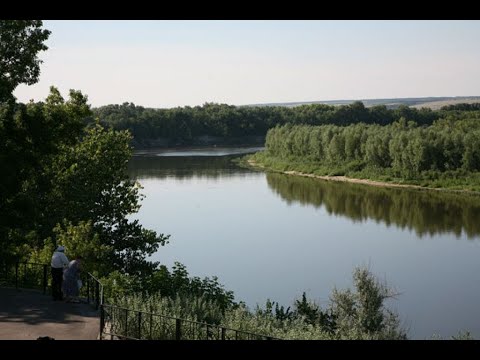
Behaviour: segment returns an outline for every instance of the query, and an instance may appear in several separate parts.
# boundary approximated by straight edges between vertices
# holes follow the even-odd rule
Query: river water
[[[151,258],[170,267],[177,261],[185,264],[191,276],[217,276],[227,289],[233,290],[237,301],[243,300],[251,307],[258,303],[264,305],[268,298],[288,307],[305,291],[309,297],[325,307],[333,287],[344,288],[352,285],[352,270],[359,265],[368,265],[373,273],[393,287],[399,294],[396,300],[388,300],[389,307],[399,312],[410,337],[420,339],[429,338],[435,334],[445,337],[457,334],[461,330],[468,330],[478,339],[480,334],[480,198],[426,191],[381,188],[355,184],[339,183],[245,169],[230,161],[244,152],[256,152],[259,148],[235,149],[213,148],[206,149],[169,150],[137,152],[128,166],[131,176],[138,179],[144,188],[141,192],[146,196],[137,217],[145,227],[171,236],[170,242]]]

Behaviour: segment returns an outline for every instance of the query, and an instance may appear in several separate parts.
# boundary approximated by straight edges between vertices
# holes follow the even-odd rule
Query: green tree
[[[0,180],[0,243],[6,245],[0,247],[0,252],[13,252],[14,248],[19,244],[25,243],[28,233],[30,243],[33,247],[43,245],[43,239],[51,235],[52,230],[56,223],[52,223],[53,220],[60,222],[64,219],[56,219],[46,210],[55,178],[47,171],[56,157],[62,152],[66,151],[80,141],[83,129],[83,118],[91,113],[87,103],[87,98],[77,91],[70,91],[70,98],[65,101],[56,88],[51,87],[51,92],[44,103],[17,104],[12,101],[4,102],[0,107],[4,111],[0,111],[0,166],[2,173]]]
[[[36,57],[38,52],[47,49],[43,42],[48,38],[50,31],[42,29],[42,22],[38,20],[0,20],[0,168],[2,172],[0,179],[0,258],[6,258],[14,251],[16,244],[13,239],[20,237],[24,243],[27,233],[20,233],[16,230],[27,226],[34,215],[27,189],[35,176],[39,174],[40,164],[45,154],[55,147],[49,132],[41,121],[37,121],[35,114],[30,113],[26,106],[21,104],[16,104],[12,93],[18,84],[23,83],[31,85],[38,80],[40,60]]]
[[[111,250],[97,265],[107,271],[114,269],[130,274],[138,274],[152,271],[158,264],[147,261],[146,257],[157,251],[159,246],[167,242],[168,237],[143,228],[137,220],[129,221],[127,217],[139,210],[141,197],[139,184],[129,179],[127,172],[127,164],[132,155],[132,149],[129,144],[132,137],[128,131],[107,130],[98,124],[86,130],[82,141],[73,147],[65,147],[46,170],[47,175],[52,182],[52,189],[47,206],[48,219],[43,220],[51,227],[65,219],[80,226],[82,222],[91,221],[93,232],[99,236],[99,244]]]
[[[12,97],[12,93],[19,84],[23,83],[31,85],[37,82],[39,77],[41,60],[37,56],[40,51],[49,49],[44,43],[50,35],[50,31],[42,28],[42,21],[38,20],[0,20],[0,101],[4,101]]]
[[[400,322],[398,314],[385,307],[385,300],[396,295],[386,284],[382,283],[365,267],[358,267],[354,269],[353,277],[355,292],[349,289],[345,290],[340,290],[334,289],[330,299],[331,303],[331,311],[335,314],[336,334],[341,338],[355,338],[359,339],[363,338],[384,339],[406,339],[406,331],[400,327]]]

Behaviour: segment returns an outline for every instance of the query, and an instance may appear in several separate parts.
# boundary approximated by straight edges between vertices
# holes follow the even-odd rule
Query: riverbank
[[[238,164],[248,167],[282,173],[291,175],[314,178],[329,181],[346,182],[380,187],[399,188],[404,188],[422,190],[432,190],[480,196],[480,173],[470,173],[465,178],[409,179],[392,178],[390,173],[384,169],[367,170],[347,169],[333,169],[320,164],[316,164],[305,162],[293,162],[267,157],[263,151],[246,157]]]

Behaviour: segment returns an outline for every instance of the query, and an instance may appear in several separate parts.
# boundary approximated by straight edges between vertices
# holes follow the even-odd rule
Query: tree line
[[[358,123],[388,125],[403,118],[421,125],[427,125],[431,124],[442,115],[444,111],[433,111],[427,108],[417,109],[402,105],[395,109],[389,109],[383,105],[366,108],[362,102],[355,102],[349,105],[335,106],[320,104],[312,104],[293,107],[275,106],[236,106],[224,104],[207,103],[202,106],[191,107],[187,106],[168,109],[157,109],[147,108],[130,103],[124,103],[120,105],[108,105],[93,109],[93,116],[88,118],[86,122],[94,122],[95,117],[99,119],[101,124],[106,127],[111,127],[117,130],[129,130],[132,134],[136,144],[147,144],[149,139],[168,138],[168,145],[186,145],[194,143],[196,138],[207,135],[226,139],[227,138],[253,136],[265,136],[268,130],[278,125],[291,124],[322,125],[330,124],[340,126],[345,126]]]
[[[453,170],[480,171],[480,112],[476,112],[465,112],[438,120],[429,126],[423,126],[403,118],[389,125],[381,126],[377,124],[355,124],[343,127],[334,125],[313,126],[301,125],[289,125],[279,126],[269,130],[266,139],[266,155],[285,159],[298,158],[328,165],[348,164],[361,169],[367,167],[391,169],[394,175],[405,178],[412,178],[425,171],[443,172]]]

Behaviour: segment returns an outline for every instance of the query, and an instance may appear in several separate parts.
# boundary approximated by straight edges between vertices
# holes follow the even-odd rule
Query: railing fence
[[[126,308],[105,303],[103,284],[93,275],[88,272],[82,276],[83,285],[80,291],[80,296],[84,298],[87,303],[93,305],[96,310],[100,310],[100,340],[108,336],[112,339],[127,339],[138,340],[142,339],[159,340],[180,340],[185,339],[194,340],[278,340],[277,338],[229,328],[219,325],[198,322],[164,315],[150,313]],[[17,288],[34,288],[41,289],[45,295],[51,288],[50,266],[45,264],[18,261],[14,263],[0,263],[0,285],[13,286]]]
[[[0,265],[0,284],[7,286],[15,286],[16,289],[21,288],[30,288],[41,289],[45,295],[51,286],[49,271],[50,267],[48,265],[44,264],[29,262],[23,262],[17,261],[9,263],[5,262]]]
[[[181,340],[185,339],[190,340],[279,340],[270,336],[252,333],[247,331],[233,329],[219,325],[198,322],[164,315],[156,314],[134,310],[114,305],[104,304],[100,307],[100,338],[121,339],[144,340]]]

